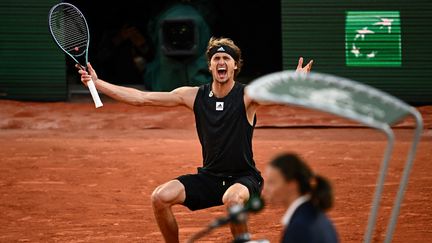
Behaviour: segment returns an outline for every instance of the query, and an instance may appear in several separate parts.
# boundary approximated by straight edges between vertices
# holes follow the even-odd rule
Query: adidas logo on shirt
[[[223,111],[224,107],[224,102],[216,102],[216,110],[219,111]]]

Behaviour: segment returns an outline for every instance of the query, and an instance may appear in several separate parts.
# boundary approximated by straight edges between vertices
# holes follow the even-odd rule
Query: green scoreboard
[[[401,35],[400,16],[399,11],[348,11],[346,16],[345,27],[345,34],[346,66],[377,67],[401,67],[402,63],[401,50]]]
[[[417,103],[432,103],[432,1],[426,0],[419,1],[393,0],[365,0],[357,1],[335,0],[282,0],[282,35],[283,65],[284,69],[292,69],[296,64],[297,58],[301,56],[315,61],[313,71],[328,73],[348,78],[365,83],[383,90],[408,102]]]

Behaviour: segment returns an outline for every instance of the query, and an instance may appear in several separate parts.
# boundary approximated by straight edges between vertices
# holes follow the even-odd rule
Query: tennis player
[[[282,205],[288,209],[282,219],[282,223],[284,227],[284,231],[281,242],[284,243],[296,243],[300,242],[311,243],[338,243],[337,233],[333,225],[324,212],[331,208],[333,203],[333,197],[332,188],[328,180],[321,176],[314,174],[307,164],[295,154],[283,154],[271,161],[265,172],[266,184],[263,191],[263,194],[269,204]]]
[[[261,193],[263,180],[254,162],[252,148],[252,136],[256,122],[255,113],[260,104],[246,95],[244,91],[245,85],[236,82],[235,78],[241,70],[242,64],[241,50],[229,38],[211,38],[208,44],[206,54],[208,62],[208,68],[212,75],[212,83],[196,87],[181,87],[169,92],[146,92],[131,88],[114,85],[99,79],[94,69],[88,64],[89,73],[83,70],[78,71],[84,84],[92,78],[98,90],[119,101],[133,105],[172,106],[185,106],[194,112],[197,131],[202,148],[203,164],[195,174],[182,175],[157,187],[151,196],[154,213],[157,223],[166,242],[179,242],[178,225],[171,209],[172,205],[181,204],[193,211],[220,205],[231,207],[236,204],[244,204],[252,195]],[[232,224],[231,231],[237,241],[248,240],[247,225]],[[309,72],[312,66],[312,60],[303,68],[303,58],[299,58],[297,72]]]

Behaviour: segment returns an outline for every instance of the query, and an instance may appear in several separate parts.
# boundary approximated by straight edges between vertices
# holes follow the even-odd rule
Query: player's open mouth
[[[219,67],[217,70],[218,76],[221,80],[222,79],[226,77],[227,73],[227,68],[225,67]]]

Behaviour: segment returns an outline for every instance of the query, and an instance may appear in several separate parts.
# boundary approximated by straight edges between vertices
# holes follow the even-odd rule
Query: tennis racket
[[[81,11],[73,5],[68,3],[61,3],[52,7],[49,12],[49,30],[56,44],[69,56],[86,71],[88,61],[88,51],[90,38],[88,26],[85,18]],[[87,84],[96,108],[103,106],[93,81],[92,79]]]

